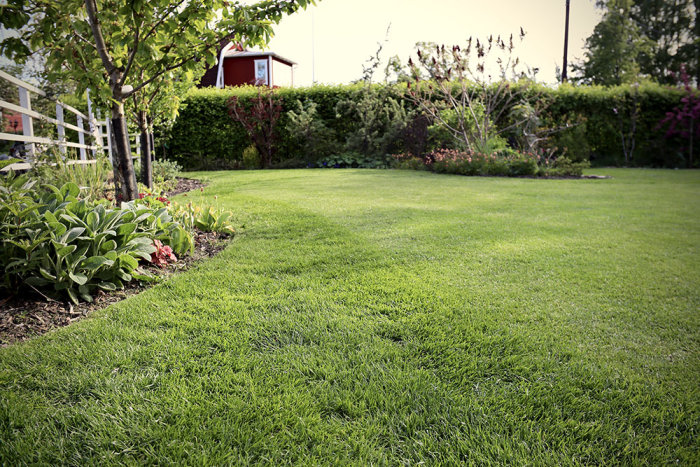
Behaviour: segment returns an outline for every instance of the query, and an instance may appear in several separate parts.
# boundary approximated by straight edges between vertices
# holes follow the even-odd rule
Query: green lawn
[[[201,173],[212,182],[203,197],[234,212],[245,229],[220,256],[76,324],[22,344],[0,350],[0,464],[187,463],[197,465],[256,463],[263,464],[508,464],[553,465],[611,463],[700,465],[700,171],[605,170],[611,180],[555,180],[476,178],[405,171],[339,170],[298,170]]]

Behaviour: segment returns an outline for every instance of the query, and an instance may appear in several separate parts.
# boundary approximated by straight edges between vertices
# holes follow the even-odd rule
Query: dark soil
[[[175,195],[191,191],[205,187],[206,185],[205,183],[199,180],[183,178],[177,178],[178,182],[177,187],[173,190],[164,194],[168,198]]]
[[[16,295],[0,298],[0,348],[42,334],[55,328],[66,326],[86,316],[91,312],[104,308],[150,287],[154,284],[132,280],[124,289],[113,292],[96,291],[93,303],[83,302],[77,305],[67,302],[53,300],[35,292],[21,292]],[[195,252],[191,255],[181,258],[162,269],[148,265],[139,266],[153,275],[165,278],[175,273],[188,269],[192,264],[216,254],[225,248],[227,235],[197,231],[195,235]],[[178,187],[166,196],[170,196],[203,187],[203,183],[197,180],[178,179]]]

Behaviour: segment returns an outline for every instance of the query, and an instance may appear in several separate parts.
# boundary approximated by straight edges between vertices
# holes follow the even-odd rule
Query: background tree
[[[133,199],[138,195],[128,140],[124,105],[128,99],[175,69],[186,73],[198,67],[202,61],[212,66],[216,60],[216,47],[222,39],[236,40],[246,45],[260,45],[268,42],[272,34],[272,24],[279,22],[283,14],[290,14],[315,0],[265,0],[252,5],[244,5],[226,0],[212,0],[208,2],[188,2],[184,0],[60,0],[9,0],[2,10],[0,24],[6,28],[19,30],[19,36],[6,38],[0,45],[1,52],[13,59],[22,60],[36,51],[42,51],[47,57],[47,69],[55,76],[68,76],[76,81],[79,92],[91,88],[96,101],[110,107],[116,180],[124,199]]]
[[[592,34],[586,41],[586,50],[583,62],[572,67],[578,74],[578,80],[585,83],[612,85],[634,82],[643,77],[659,82],[669,84],[673,83],[672,73],[680,70],[681,64],[685,63],[692,76],[698,77],[698,48],[700,48],[697,11],[699,0],[597,0],[597,6],[604,10],[604,15]]]
[[[697,21],[697,12],[694,6],[694,0],[636,0],[631,10],[631,19],[637,26],[641,35],[650,41],[651,47],[640,51],[638,58],[640,72],[651,77],[658,82],[668,84],[674,84],[672,73],[680,73],[681,64],[686,64],[686,68],[692,73],[696,73],[697,65],[696,51],[699,46],[697,32],[692,29]]]
[[[638,27],[632,18],[632,0],[609,0],[603,5],[599,1],[599,6],[606,9],[601,21],[596,25],[592,34],[586,41],[586,47],[585,58],[582,64],[572,66],[573,70],[579,74],[579,80],[587,84],[614,85],[633,82],[638,79],[640,70],[638,60],[640,53],[650,53],[651,47],[649,42],[641,33]]]
[[[178,70],[174,70],[161,76],[158,80],[152,82],[140,92],[133,95],[130,104],[129,113],[132,123],[137,127],[139,134],[139,143],[141,151],[141,181],[149,188],[153,188],[152,171],[152,157],[151,144],[153,140],[153,131],[155,125],[168,126],[177,115],[180,103],[189,90],[194,86],[205,70],[204,65],[198,70],[194,70],[183,73]]]

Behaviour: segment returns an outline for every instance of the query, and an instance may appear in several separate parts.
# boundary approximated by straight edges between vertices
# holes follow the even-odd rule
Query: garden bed
[[[151,287],[154,283],[135,280],[126,284],[124,289],[111,292],[97,291],[93,302],[82,302],[76,305],[68,301],[57,301],[44,296],[40,293],[18,295],[0,298],[0,348],[36,336],[44,334],[53,329],[68,325],[86,316],[90,313],[104,308]],[[162,268],[149,265],[141,265],[142,269],[162,279],[174,273],[186,270],[193,264],[203,259],[212,257],[225,248],[227,235],[214,232],[204,232],[197,230],[194,236],[195,248],[193,255],[184,256]],[[167,193],[168,197],[194,190],[206,186],[201,180],[178,178],[178,186],[172,191]]]

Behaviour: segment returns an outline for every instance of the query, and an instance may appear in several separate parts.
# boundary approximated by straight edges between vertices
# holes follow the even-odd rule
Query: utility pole
[[[695,38],[696,42],[700,37],[700,23],[699,19],[700,5],[700,0],[695,0],[694,3],[695,16],[694,20]],[[698,50],[699,47],[695,46],[695,83],[696,87],[700,87],[700,54]]]
[[[315,7],[312,12],[312,42],[311,46],[312,58],[312,85],[316,85],[315,72]]]
[[[570,0],[566,0],[566,12],[565,25],[564,48],[563,61],[562,74],[561,79],[562,77],[562,83],[567,81],[567,63],[568,45],[569,23]]]

